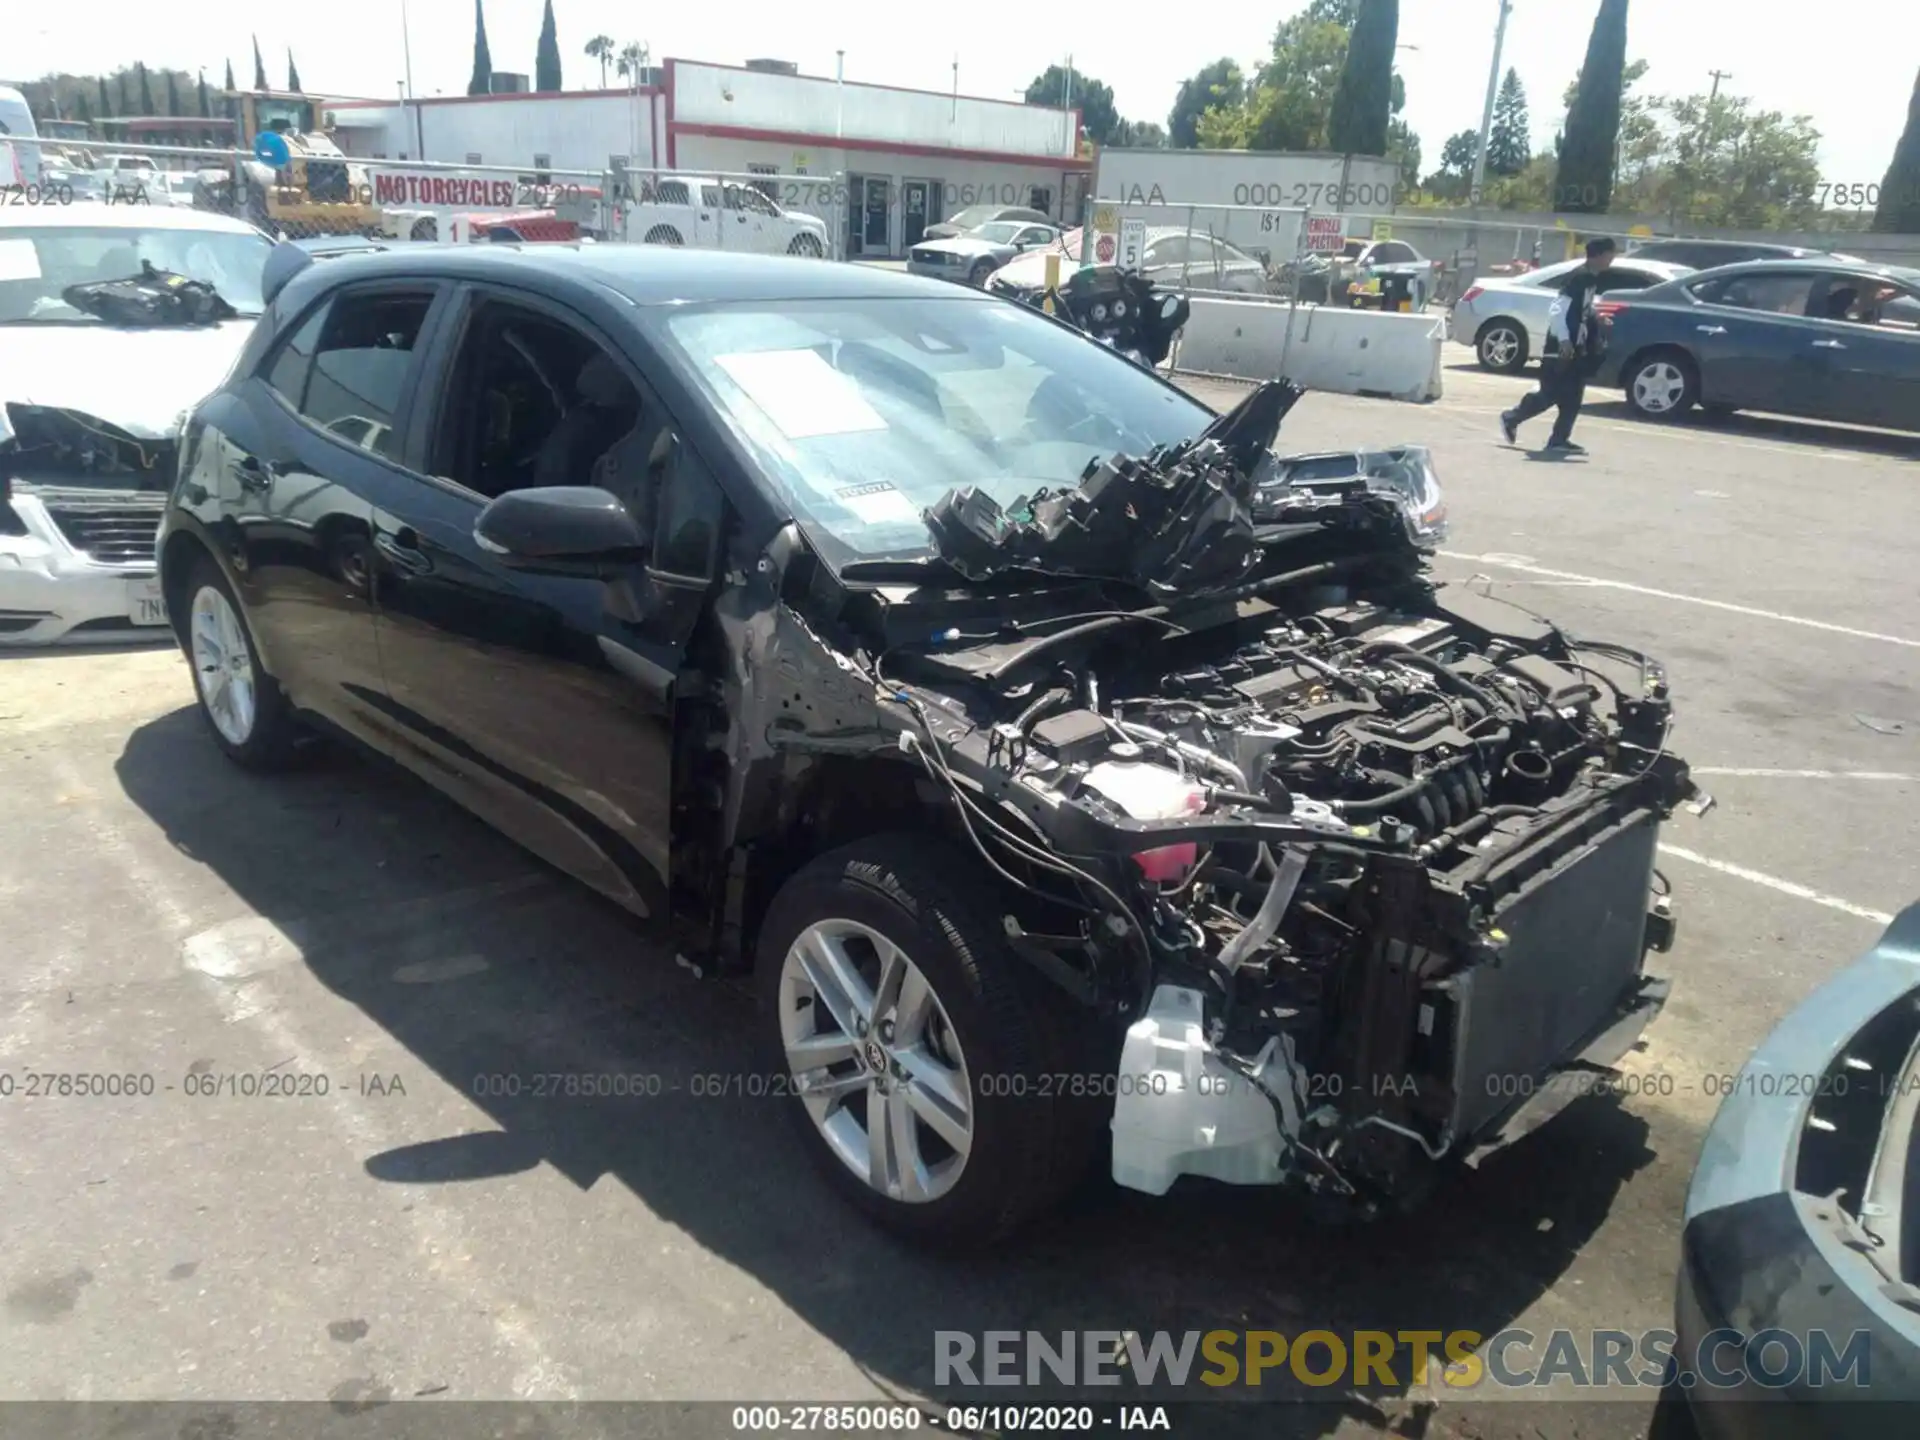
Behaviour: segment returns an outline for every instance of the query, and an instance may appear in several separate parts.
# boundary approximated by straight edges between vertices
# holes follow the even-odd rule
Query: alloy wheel
[[[1513,367],[1519,352],[1519,336],[1511,327],[1501,326],[1490,331],[1482,340],[1480,346],[1481,359],[1488,367],[1503,370]]]
[[[906,1204],[922,1204],[942,1198],[958,1183],[972,1146],[974,1127],[971,1082],[959,1041],[946,1010],[922,972],[901,949],[880,932],[849,919],[822,919],[802,931],[784,957],[778,982],[781,1038],[796,1094],[834,1155],[876,1192]]]
[[[253,731],[256,715],[256,680],[244,629],[231,602],[216,586],[203,584],[194,595],[190,615],[190,644],[197,690],[208,716],[222,737],[235,746],[245,745]]]
[[[1656,415],[1670,413],[1678,407],[1686,391],[1686,378],[1672,361],[1659,360],[1645,365],[1633,376],[1633,394],[1637,406],[1645,412]]]

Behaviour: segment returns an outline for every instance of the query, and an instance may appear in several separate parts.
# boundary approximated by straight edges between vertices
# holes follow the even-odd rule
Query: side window
[[[655,201],[661,204],[685,206],[692,204],[687,184],[682,180],[666,180],[660,182],[655,189]]]
[[[702,185],[700,205],[709,208],[719,208],[722,202],[721,189],[715,185]]]
[[[513,489],[553,486],[600,486],[620,496],[644,527],[649,521],[652,488],[648,458],[663,426],[650,416],[627,372],[593,339],[557,319],[504,302],[484,301],[474,315],[460,346],[436,450],[436,472],[489,499]]]
[[[653,568],[664,575],[701,580],[712,579],[716,547],[725,515],[724,497],[713,477],[686,446],[669,435],[663,448],[669,456],[660,479],[658,506],[653,529]]]
[[[290,337],[283,342],[263,374],[264,382],[297,410],[301,407],[314,353],[331,304],[323,301]]]
[[[1694,295],[1708,303],[1765,313],[1798,316],[1806,315],[1814,281],[1813,277],[1805,274],[1761,274],[1728,277],[1696,287]]]
[[[433,301],[430,295],[384,293],[348,295],[337,298],[330,308],[299,408],[305,418],[322,428],[339,434],[364,436],[365,447],[391,459],[396,441],[391,426],[403,392],[418,335]]]
[[[767,192],[775,182],[755,182],[738,190],[742,207],[748,211],[770,217],[779,217],[782,213]]]
[[[1143,258],[1144,266],[1151,267],[1180,264],[1189,258],[1189,244],[1186,237],[1177,235],[1165,237],[1152,243],[1147,249]]]
[[[1051,234],[1046,228],[1030,226],[1017,233],[1015,243],[1024,246],[1044,243],[1051,238]]]
[[[1597,277],[1595,289],[1599,293],[1645,289],[1656,283],[1656,278],[1650,273],[1616,267]]]

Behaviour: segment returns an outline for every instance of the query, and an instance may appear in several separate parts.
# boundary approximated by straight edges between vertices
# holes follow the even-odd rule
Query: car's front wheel
[[[991,259],[983,259],[974,263],[970,270],[968,280],[970,285],[976,288],[984,289],[988,279],[997,267]]]
[[[1524,330],[1510,320],[1497,320],[1482,328],[1476,340],[1476,353],[1481,364],[1487,369],[1501,373],[1516,373],[1524,369],[1529,357],[1529,340]]]
[[[1004,1235],[1054,1201],[1085,1171],[1103,1120],[1091,1023],[1011,952],[996,920],[1004,909],[962,856],[919,835],[872,838],[820,857],[794,875],[773,900],[759,936],[758,961],[769,1068],[784,1077],[802,1142],[835,1188],[877,1221],[914,1239],[972,1245]]]
[[[223,575],[210,559],[201,558],[194,566],[181,593],[186,597],[185,646],[192,669],[200,711],[220,748],[238,764],[265,771],[280,768],[292,757],[298,737],[298,728],[278,684],[264,670],[241,609]]]
[[[1677,351],[1656,351],[1632,360],[1625,371],[1624,388],[1627,404],[1634,413],[1654,420],[1671,420],[1686,414],[1699,399],[1700,385],[1697,370],[1689,357]]]

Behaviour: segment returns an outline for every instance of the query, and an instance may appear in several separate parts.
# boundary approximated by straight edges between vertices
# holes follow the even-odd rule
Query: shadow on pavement
[[[1920,460],[1920,436],[1748,412],[1712,413],[1696,410],[1675,425],[1639,418],[1622,399],[1602,399],[1590,388],[1584,413],[1589,416],[1638,424],[1655,434],[1670,428],[1681,433],[1719,434],[1829,450],[1848,450],[1895,459]]]
[[[219,755],[189,708],[136,729],[116,765],[124,790],[184,854],[209,867],[257,912],[298,936],[310,971],[490,1116],[495,1128],[360,1157],[369,1176],[394,1183],[478,1182],[548,1163],[584,1190],[610,1175],[695,1243],[752,1275],[892,1393],[934,1394],[934,1332],[1132,1330],[1501,1331],[1558,1281],[1605,1218],[1625,1182],[1654,1159],[1646,1122],[1606,1099],[1590,1098],[1478,1170],[1462,1171],[1414,1218],[1362,1228],[1325,1228],[1278,1193],[1186,1182],[1162,1200],[1119,1189],[1096,1172],[1059,1212],[998,1252],[953,1259],[914,1250],[869,1227],[816,1181],[776,1099],[756,1092],[749,1050],[754,1014],[738,986],[698,979],[647,945],[626,915],[539,864],[401,771],[337,751],[289,776],[266,779],[239,772]],[[1409,1404],[1409,1350],[1394,1357],[1391,1384],[1339,1400],[1269,1372],[1258,1398],[1303,1404],[1215,1405],[1221,1423],[1259,1436],[1324,1434],[1350,1424],[1423,1434],[1428,1403]],[[569,1101],[476,1093],[475,1077],[562,1071],[660,1076],[659,1094]],[[1603,1407],[1620,1435],[1642,1433],[1656,1393]],[[1480,1406],[1532,1435],[1545,1407],[1529,1403]],[[937,1396],[973,1404],[1030,1400],[1035,1392],[975,1389]],[[1196,1384],[1155,1398],[1236,1398]],[[430,903],[453,890],[482,897],[465,906]],[[408,983],[433,964],[458,979]],[[1082,1400],[1147,1398],[1104,1389]],[[1615,1324],[1597,1313],[1565,1324]]]

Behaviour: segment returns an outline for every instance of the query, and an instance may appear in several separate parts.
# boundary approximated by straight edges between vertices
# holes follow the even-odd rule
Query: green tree
[[[1332,149],[1347,154],[1386,155],[1392,109],[1394,55],[1397,47],[1398,0],[1360,0],[1328,121],[1328,142]]]
[[[475,0],[475,31],[473,53],[473,65],[468,92],[471,96],[491,93],[491,77],[493,69],[486,33],[481,0]]]
[[[1472,130],[1463,130],[1450,137],[1443,146],[1440,158],[1440,174],[1453,176],[1463,180],[1470,180],[1478,149],[1478,133]]]
[[[1240,66],[1232,59],[1222,58],[1204,67],[1182,83],[1167,119],[1168,143],[1175,148],[1194,148],[1198,143],[1198,123],[1206,111],[1217,106],[1233,107],[1244,104],[1246,85]]]
[[[114,113],[106,76],[97,76],[98,88],[98,113],[101,118],[111,117]]]
[[[1487,170],[1495,176],[1510,177],[1519,174],[1532,159],[1529,109],[1524,87],[1515,69],[1509,68],[1498,94],[1488,145]]]
[[[149,74],[143,62],[135,62],[134,70],[137,78],[139,110],[140,115],[152,116],[157,113],[151,87]]]
[[[1882,233],[1920,234],[1920,77],[1917,77],[1904,131],[1898,143],[1882,184],[1871,228]]]
[[[1168,132],[1156,121],[1131,121],[1121,120],[1113,144],[1134,148],[1168,148]]]
[[[177,73],[169,69],[166,73],[166,113],[170,115],[181,115],[185,113],[182,107],[178,87]]]
[[[256,35],[253,40],[254,76],[254,89],[258,91],[266,91],[270,89]]]
[[[227,59],[225,68],[224,89],[230,93],[237,89],[231,60]]]
[[[1698,94],[1659,102],[1668,127],[1668,148],[1639,203],[1665,211],[1673,222],[1747,229],[1798,228],[1818,221],[1819,154],[1820,134],[1809,117],[1753,110],[1750,99],[1723,94]]]
[[[93,118],[87,95],[83,89],[75,95],[74,104],[74,118],[83,122],[89,122]]]
[[[1328,22],[1337,24],[1350,31],[1354,28],[1362,0],[1312,0],[1305,13],[1307,18],[1317,22]]]
[[[1406,122],[1396,117],[1390,122],[1387,149],[1387,157],[1395,161],[1399,168],[1401,183],[1406,190],[1418,188],[1422,158],[1422,144],[1420,138]]]
[[[1555,185],[1557,208],[1570,213],[1604,213],[1610,208],[1616,168],[1626,61],[1628,0],[1601,0],[1564,134]]]
[[[296,94],[304,92],[293,55],[289,46],[288,55],[288,90]]]
[[[1116,143],[1113,138],[1122,121],[1114,102],[1113,92],[1109,86],[1075,68],[1070,76],[1066,68],[1052,64],[1025,89],[1024,97],[1028,104],[1079,109],[1081,125],[1088,137],[1097,144]]]
[[[648,49],[636,42],[630,42],[618,52],[615,63],[616,73],[635,87],[644,81],[650,55]]]
[[[600,88],[604,90],[607,86],[607,70],[615,55],[615,43],[611,36],[600,34],[591,38],[584,48],[584,53],[598,62],[600,73]]]
[[[197,114],[204,118],[211,118],[212,112],[209,88],[204,75],[204,69],[198,73],[197,88]]]
[[[561,59],[557,39],[556,24],[551,0],[546,0],[537,44],[535,68],[535,89],[544,93],[560,92],[563,88]]]

